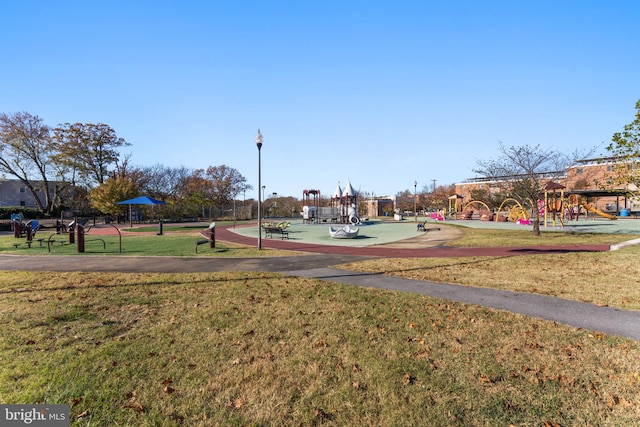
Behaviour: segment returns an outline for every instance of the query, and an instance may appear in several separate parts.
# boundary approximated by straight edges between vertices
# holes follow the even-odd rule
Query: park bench
[[[419,223],[417,226],[417,231],[422,231],[426,233],[430,231],[438,231],[442,230],[438,227],[434,227],[428,228],[426,226],[427,222],[426,221],[422,223]]]
[[[280,235],[281,240],[289,239],[289,233],[287,229],[290,224],[288,223],[282,223],[274,224],[266,223],[261,225],[265,232],[265,238],[273,238],[274,234],[276,235]]]

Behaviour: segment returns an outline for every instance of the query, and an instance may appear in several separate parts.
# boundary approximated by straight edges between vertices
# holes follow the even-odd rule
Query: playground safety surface
[[[261,239],[263,248],[279,249],[322,254],[332,254],[377,257],[401,258],[408,257],[459,257],[482,256],[514,256],[518,255],[578,252],[600,252],[610,250],[610,246],[605,244],[571,245],[511,247],[475,248],[459,248],[445,246],[447,242],[462,237],[463,231],[455,227],[447,227],[443,224],[435,223],[427,223],[426,227],[427,231],[409,238],[368,246],[346,246],[346,240],[333,240],[334,244],[326,244],[328,237],[323,240],[318,240],[317,235],[298,240],[293,239],[283,240],[279,238]],[[231,227],[218,227],[216,231],[216,239],[251,246],[257,245],[257,227],[241,229],[235,229]],[[310,226],[320,229],[323,236],[328,236],[325,226]],[[417,223],[408,223],[404,225],[415,228]]]

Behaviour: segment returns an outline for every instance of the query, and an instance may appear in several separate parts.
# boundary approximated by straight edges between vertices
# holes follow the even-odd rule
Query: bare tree
[[[530,212],[533,224],[533,232],[534,236],[540,236],[540,218],[538,208],[538,202],[546,184],[565,175],[566,168],[574,162],[567,155],[550,149],[544,149],[538,145],[534,146],[516,146],[506,147],[500,142],[500,155],[497,159],[483,160],[478,160],[478,169],[474,170],[477,174],[493,181],[495,185],[499,186],[504,194],[517,200]]]
[[[156,164],[151,166],[144,166],[136,170],[132,173],[135,177],[137,183],[141,191],[157,199],[165,201],[178,195],[180,187],[185,179],[193,174],[192,170],[184,166],[176,168],[165,166],[160,164]]]
[[[55,157],[56,150],[51,140],[49,127],[43,123],[41,118],[25,112],[10,114],[0,114],[0,171],[21,181],[32,195],[39,209],[46,214],[51,214],[54,209],[54,201],[58,196],[59,188],[50,180],[53,174],[49,167],[51,159]]]

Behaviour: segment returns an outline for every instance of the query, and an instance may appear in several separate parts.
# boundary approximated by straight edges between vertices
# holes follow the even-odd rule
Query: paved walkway
[[[255,271],[274,272],[353,285],[413,293],[471,304],[475,304],[557,322],[584,329],[640,340],[640,312],[630,311],[540,295],[412,280],[378,274],[359,273],[332,268],[333,265],[376,257],[457,256],[512,256],[528,254],[585,251],[605,251],[610,248],[606,245],[600,245],[512,248],[463,248],[459,249],[438,247],[409,249],[396,247],[346,248],[282,241],[275,239],[262,239],[263,247],[313,252],[305,256],[253,258],[157,257],[42,256],[24,257],[13,255],[0,255],[0,270],[53,271],[142,272],[205,272],[228,271]],[[257,244],[257,239],[239,235],[222,226],[216,229],[216,239],[246,244]]]

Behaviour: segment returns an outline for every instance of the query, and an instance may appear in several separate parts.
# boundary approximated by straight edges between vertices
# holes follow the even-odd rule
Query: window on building
[[[21,207],[25,207],[26,205],[25,201],[20,201],[20,205]]]
[[[26,193],[26,187],[20,187],[19,192],[22,193]]]

